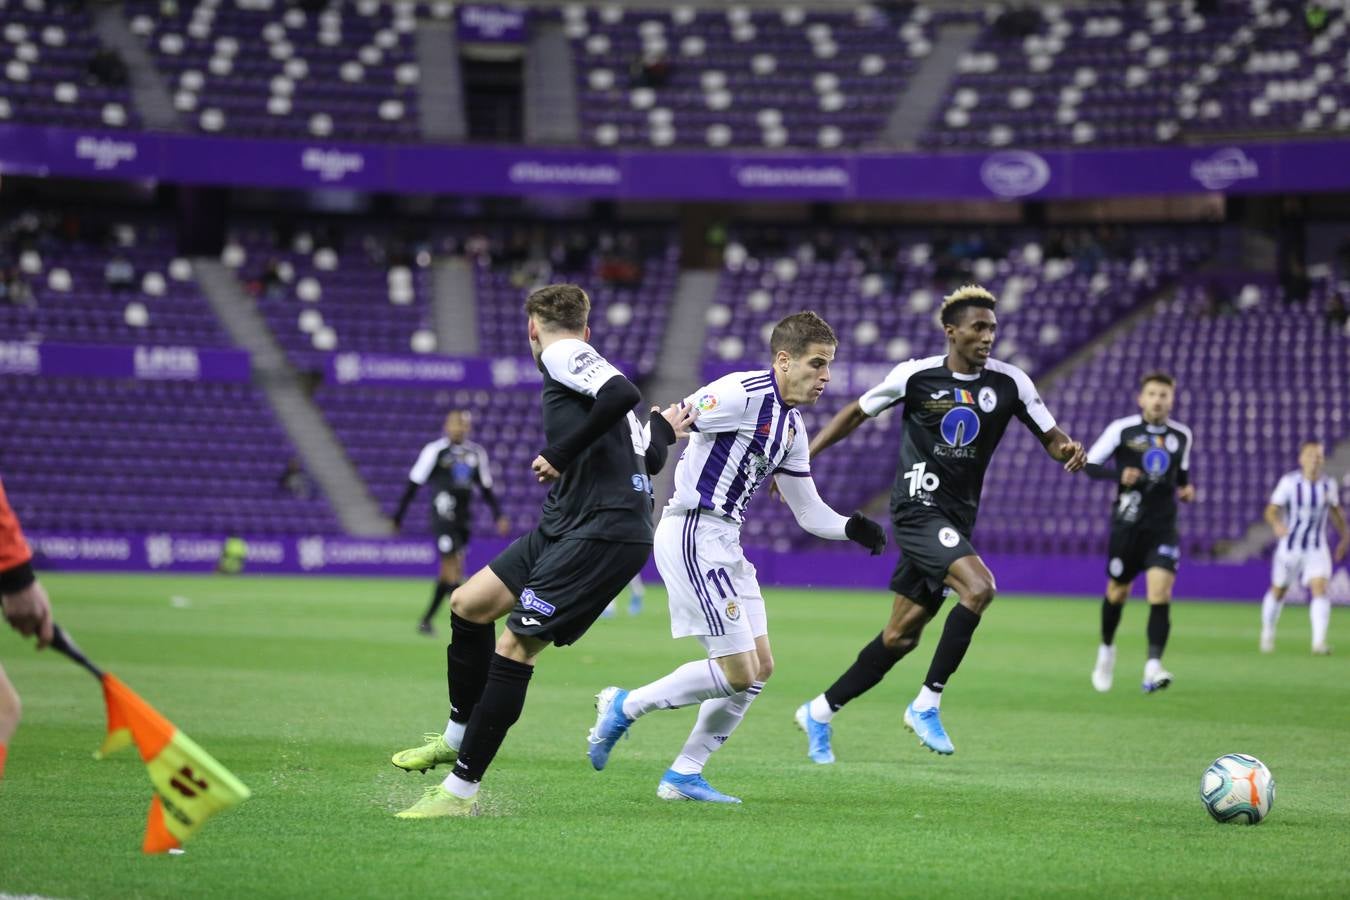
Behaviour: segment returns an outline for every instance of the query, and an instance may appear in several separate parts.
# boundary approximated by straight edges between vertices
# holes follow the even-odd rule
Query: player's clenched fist
[[[883,527],[860,512],[855,512],[848,520],[845,526],[845,533],[848,539],[870,550],[872,556],[881,555],[886,545],[886,536]]]
[[[531,465],[531,467],[539,483],[549,483],[556,480],[560,477],[560,472],[541,455],[535,458]]]

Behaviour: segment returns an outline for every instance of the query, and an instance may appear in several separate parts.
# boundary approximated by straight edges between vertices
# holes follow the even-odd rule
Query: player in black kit
[[[1189,428],[1169,418],[1174,400],[1175,380],[1164,372],[1152,372],[1141,380],[1138,402],[1142,413],[1113,421],[1088,451],[1087,474],[1093,479],[1115,481],[1118,485],[1109,543],[1106,593],[1101,612],[1102,641],[1092,676],[1093,687],[1103,693],[1112,687],[1116,650],[1114,639],[1132,583],[1141,572],[1145,573],[1150,614],[1147,626],[1148,652],[1142,686],[1146,694],[1168,687],[1174,676],[1162,667],[1161,659],[1170,631],[1170,602],[1180,554],[1176,522],[1178,501],[1192,502],[1196,492],[1188,477],[1192,437]]]
[[[409,481],[393,518],[396,529],[400,527],[409,505],[422,485],[430,483],[432,490],[431,516],[441,560],[439,575],[430,604],[418,625],[419,634],[433,635],[432,619],[443,601],[463,580],[464,553],[471,536],[473,487],[477,486],[496,521],[498,532],[504,537],[509,531],[509,520],[503,516],[499,502],[495,495],[487,452],[482,446],[467,440],[472,423],[471,414],[466,410],[450,410],[444,422],[444,436],[424,446],[409,474]]]
[[[964,656],[982,614],[994,597],[995,579],[970,543],[986,468],[1010,420],[1015,417],[1035,433],[1049,454],[1071,473],[1084,468],[1084,448],[1057,427],[1030,378],[1018,367],[989,358],[997,327],[994,295],[973,284],[946,296],[940,316],[947,339],[948,354],[900,363],[881,383],[839,412],[811,443],[812,459],[867,420],[898,404],[904,404],[899,463],[891,499],[892,529],[902,555],[889,585],[895,596],[890,620],[880,634],[861,651],[853,665],[824,693],[798,708],[795,721],[808,734],[808,755],[818,763],[833,763],[831,719],[843,705],[878,684],[896,662],[916,647],[925,625],[937,614],[948,589],[960,598],[948,616],[922,688],[902,716],[905,726],[916,733],[922,745],[942,755],[955,752],[938,716],[941,694]]]
[[[417,818],[476,815],[479,783],[521,710],[537,657],[548,644],[563,646],[578,641],[614,596],[638,573],[649,556],[653,540],[651,475],[662,469],[670,446],[687,434],[696,414],[692,407],[654,408],[645,428],[631,410],[642,399],[637,388],[588,344],[590,299],[580,287],[553,284],[532,292],[525,303],[530,348],[543,373],[542,412],[547,445],[531,463],[538,482],[552,484],[536,528],[516,541],[451,595],[452,638],[446,653],[451,715],[444,734],[430,734],[425,744],[396,754],[391,762],[407,771],[453,762],[454,771],[398,817]],[[494,645],[494,622],[505,616],[508,625]]]

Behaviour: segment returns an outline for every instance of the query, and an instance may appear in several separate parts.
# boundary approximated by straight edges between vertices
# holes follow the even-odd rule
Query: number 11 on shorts
[[[734,597],[737,595],[729,575],[723,567],[716,569],[710,569],[706,574],[706,578],[718,592],[721,599],[726,600],[729,596]],[[718,578],[725,581],[726,588],[724,590]]]

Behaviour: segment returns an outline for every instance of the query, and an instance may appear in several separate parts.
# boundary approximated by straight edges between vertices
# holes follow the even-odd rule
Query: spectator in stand
[[[133,264],[118,250],[105,264],[104,273],[105,285],[115,293],[124,293],[133,290],[135,286],[136,273]]]

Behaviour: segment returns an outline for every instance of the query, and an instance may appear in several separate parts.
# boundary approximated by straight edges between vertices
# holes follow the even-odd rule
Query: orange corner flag
[[[210,755],[115,676],[105,673],[102,679],[108,718],[108,734],[97,756],[101,758],[134,742],[145,764],[155,791],[151,804],[143,849],[147,853],[160,853],[179,847],[213,815],[236,805],[251,796],[249,789]]]

